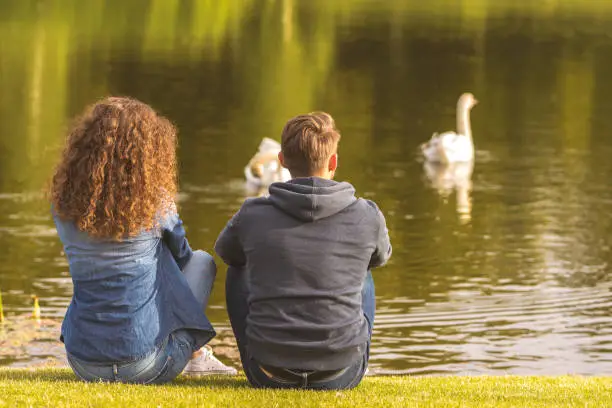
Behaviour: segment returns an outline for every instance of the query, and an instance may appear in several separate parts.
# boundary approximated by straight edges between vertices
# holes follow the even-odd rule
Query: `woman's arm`
[[[173,213],[167,217],[162,225],[162,238],[164,242],[170,250],[181,271],[192,257],[193,252],[186,238],[186,233],[182,221],[176,212]]]

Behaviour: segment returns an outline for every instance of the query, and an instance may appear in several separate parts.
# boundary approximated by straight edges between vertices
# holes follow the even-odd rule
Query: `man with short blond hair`
[[[281,138],[281,153],[279,157],[294,178],[314,176],[321,171],[329,170],[329,166],[337,167],[337,149],[341,135],[335,127],[334,119],[328,114],[321,111],[309,114],[296,116],[287,122],[283,130]]]
[[[341,137],[331,116],[323,111],[294,117],[287,122],[282,132],[279,162],[291,172],[292,179],[285,183],[273,183],[269,189],[269,197],[248,199],[228,223],[216,242],[215,250],[229,267],[226,282],[226,294],[228,313],[238,345],[244,371],[251,384],[257,387],[323,389],[343,389],[355,387],[361,380],[367,368],[375,309],[374,285],[370,269],[385,265],[391,254],[391,246],[384,217],[373,201],[355,197],[355,190],[350,183],[333,181],[338,164],[338,144]]]

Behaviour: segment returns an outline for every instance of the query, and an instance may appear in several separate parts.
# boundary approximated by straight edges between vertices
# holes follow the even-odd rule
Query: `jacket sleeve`
[[[246,259],[239,235],[239,229],[241,210],[239,210],[229,221],[218,237],[214,247],[215,251],[228,266],[241,267],[246,264]]]
[[[384,215],[382,213],[378,207],[372,202],[369,203],[375,208],[377,214],[378,230],[376,241],[376,246],[370,260],[369,267],[371,269],[385,265],[391,256],[392,252],[392,247]]]
[[[170,214],[162,224],[162,237],[163,241],[167,246],[172,254],[180,269],[182,270],[192,257],[193,252],[186,238],[186,233],[182,221],[176,212],[171,215]]]

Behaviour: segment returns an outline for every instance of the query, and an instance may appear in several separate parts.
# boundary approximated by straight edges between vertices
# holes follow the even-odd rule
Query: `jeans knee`
[[[217,268],[216,262],[212,256],[206,252],[202,250],[196,250],[193,254],[194,259],[198,265],[201,265],[203,272],[211,274],[216,276]]]

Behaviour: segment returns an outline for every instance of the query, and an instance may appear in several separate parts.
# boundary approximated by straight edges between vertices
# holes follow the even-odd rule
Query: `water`
[[[54,339],[72,291],[67,268],[42,191],[56,161],[69,120],[96,98],[109,94],[128,94],[146,101],[172,119],[180,129],[181,209],[193,247],[210,250],[223,225],[245,198],[242,170],[263,136],[279,138],[283,122],[295,114],[321,109],[333,114],[342,133],[339,178],[352,182],[362,196],[374,199],[385,212],[395,252],[389,265],[375,272],[378,310],[372,353],[372,368],[379,373],[444,374],[612,374],[612,298],[610,276],[612,191],[607,184],[612,171],[612,77],[608,74],[612,58],[612,6],[606,2],[550,1],[527,4],[494,0],[413,2],[263,0],[212,2],[182,1],[0,1],[0,253],[0,285],[8,318],[18,329],[0,331],[0,365],[27,365],[62,353]],[[435,131],[454,129],[454,104],[463,91],[473,92],[480,101],[472,116],[477,155],[470,188],[439,194],[417,157],[417,147]],[[9,339],[28,331],[22,317],[31,310],[31,294],[39,295],[45,323],[31,338],[41,337],[52,346],[8,344]],[[224,303],[222,267],[209,315],[220,332],[227,336],[228,323]]]

